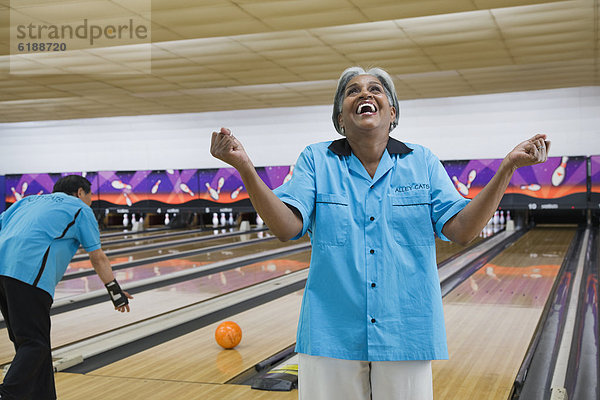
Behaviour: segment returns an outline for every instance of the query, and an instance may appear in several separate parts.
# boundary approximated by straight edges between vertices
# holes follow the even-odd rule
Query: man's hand
[[[120,307],[115,307],[115,311],[116,310],[120,312],[130,312],[130,308],[129,304],[127,304]],[[124,291],[122,293],[129,299],[133,299],[133,295],[132,297],[128,292]]]

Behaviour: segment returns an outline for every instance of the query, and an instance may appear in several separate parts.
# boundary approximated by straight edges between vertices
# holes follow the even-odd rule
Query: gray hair
[[[376,77],[381,83],[385,93],[391,106],[395,108],[396,112],[395,118],[390,125],[390,132],[398,125],[400,110],[394,84],[389,74],[381,68],[371,68],[366,71],[360,67],[350,67],[343,71],[338,81],[334,99],[333,111],[332,118],[334,126],[337,132],[344,136],[346,135],[339,125],[338,116],[342,111],[342,105],[344,97],[344,93],[346,86],[351,79],[359,75],[370,75]]]

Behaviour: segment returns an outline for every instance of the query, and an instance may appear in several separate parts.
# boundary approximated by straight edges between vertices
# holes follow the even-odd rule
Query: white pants
[[[299,354],[298,365],[298,372],[299,400],[433,400],[431,361],[384,361],[374,362],[345,360]]]

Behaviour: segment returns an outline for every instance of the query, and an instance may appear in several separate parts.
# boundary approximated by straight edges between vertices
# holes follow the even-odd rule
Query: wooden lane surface
[[[174,253],[211,247],[212,246],[242,243],[247,240],[265,236],[272,236],[268,233],[264,232],[250,233],[238,236],[216,237],[213,239],[197,243],[189,243],[163,247],[155,249],[143,250],[138,251],[132,246],[132,250],[126,253],[115,255],[108,255],[109,261],[113,264],[120,263],[153,257],[170,253]],[[92,268],[91,262],[87,259],[70,263],[67,271],[67,275],[73,272]]]
[[[153,243],[158,243],[176,240],[192,238],[199,238],[209,236],[214,234],[213,230],[206,230],[206,231],[190,233],[186,234],[179,234],[171,237],[165,236],[161,236],[168,232],[158,232],[153,235],[141,236],[135,241],[120,243],[111,244],[109,240],[118,240],[112,238],[108,239],[102,243],[102,248],[105,250],[111,250],[135,246],[136,245],[148,244]]]
[[[176,398],[228,399],[232,398],[251,399],[297,399],[297,392],[282,394],[250,390],[248,386],[228,385],[224,383],[257,363],[284,349],[294,342],[301,300],[302,291],[298,291],[236,315],[228,319],[236,321],[243,330],[242,342],[233,350],[224,350],[215,343],[214,332],[220,321],[198,330],[86,374],[87,378],[114,378],[113,384],[120,384],[126,387],[128,382],[135,380],[153,385],[157,382],[169,382],[173,384],[173,390],[182,395]],[[87,390],[82,379],[73,382],[57,379],[57,389],[60,399],[68,399],[60,394],[67,392],[81,394],[78,389]]]
[[[466,246],[463,246],[453,242],[448,241],[444,241],[436,237],[436,263],[438,264],[446,260],[459,252],[468,248],[476,245],[483,240],[480,236],[476,238]]]
[[[179,229],[148,230],[137,232],[119,232],[115,230],[104,232],[100,231],[100,237],[103,248],[104,248],[104,243],[129,238],[138,238],[141,240],[152,240],[153,236],[163,235],[167,233],[178,233],[185,230],[197,229],[195,228],[185,228]],[[77,254],[81,254],[86,252],[81,248],[77,249]],[[114,236],[104,237],[105,234],[117,234]]]
[[[168,380],[203,383],[224,383],[263,360],[284,349],[294,342],[302,295],[302,290],[288,295],[227,318],[237,323],[241,328],[243,333],[241,342],[235,349],[225,350],[216,344],[214,336],[215,329],[221,321],[210,325],[91,372],[87,375],[122,377],[144,379]]]
[[[55,348],[155,316],[182,307],[267,280],[294,271],[308,267],[310,251],[300,253],[254,263],[234,270],[227,271],[136,294],[131,302],[132,311],[128,313],[118,313],[113,310],[107,296],[106,302],[52,316],[51,344]],[[14,355],[14,348],[9,340],[6,328],[0,330],[0,364],[9,363]]]
[[[270,240],[264,242],[256,243],[245,246],[221,250],[185,257],[155,262],[119,270],[114,272],[116,278],[121,285],[147,278],[166,275],[170,273],[218,261],[255,254],[256,252],[282,248],[291,245],[287,243],[283,243],[277,240]],[[85,277],[60,281],[56,288],[55,299],[71,296],[97,290],[104,290],[104,285],[96,274]],[[202,242],[202,246],[189,244],[184,247],[175,247],[159,250],[155,255],[203,248],[207,244]],[[112,261],[124,262],[137,256],[122,255],[117,257]],[[234,240],[230,238],[222,238],[218,244],[222,244],[224,240]],[[298,243],[305,242],[308,238],[299,239]],[[256,237],[249,234],[250,238]],[[212,241],[211,245],[216,244]]]
[[[571,228],[533,229],[444,298],[444,307],[450,355],[449,361],[433,361],[434,395],[436,399],[452,400],[475,399],[507,399],[516,375],[527,349],[555,278],[575,231]]]
[[[285,392],[273,392],[253,390],[248,386],[237,385],[207,384],[184,382],[108,377],[63,373],[57,373],[55,377],[56,381],[57,395],[60,400],[82,400],[126,399],[163,400],[170,399],[203,400],[294,400],[298,398],[297,391]]]

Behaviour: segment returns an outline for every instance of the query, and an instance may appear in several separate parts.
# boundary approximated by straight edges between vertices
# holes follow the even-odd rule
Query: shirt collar
[[[346,138],[344,138],[333,141],[327,148],[339,156],[350,156],[352,153],[350,145]],[[412,152],[413,149],[407,147],[404,143],[393,138],[389,136],[389,139],[386,148],[389,154],[406,154]]]

